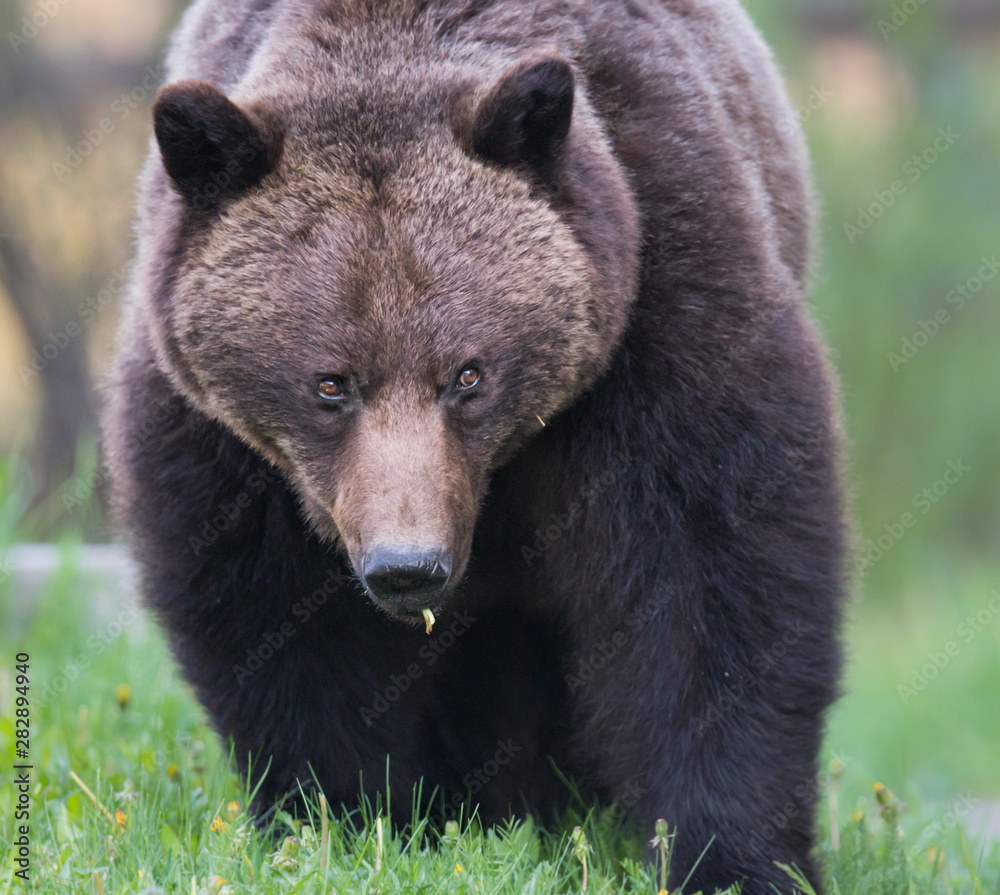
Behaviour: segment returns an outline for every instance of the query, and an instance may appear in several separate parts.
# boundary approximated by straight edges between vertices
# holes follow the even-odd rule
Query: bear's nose
[[[363,565],[363,576],[365,584],[374,596],[394,609],[410,614],[419,615],[422,609],[432,607],[447,583],[451,572],[451,558],[441,549],[430,549],[409,545],[378,545],[365,554]]]

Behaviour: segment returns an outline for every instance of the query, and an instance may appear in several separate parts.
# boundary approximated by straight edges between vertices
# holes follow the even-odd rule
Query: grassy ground
[[[16,652],[30,655],[33,875],[26,890],[46,893],[235,892],[579,892],[583,871],[569,832],[582,822],[589,842],[587,892],[658,892],[656,873],[641,862],[643,844],[655,831],[627,831],[615,822],[615,810],[570,815],[559,830],[540,830],[530,823],[482,832],[473,824],[443,837],[418,823],[400,831],[376,822],[377,808],[331,817],[326,850],[317,814],[305,827],[279,815],[272,839],[250,828],[244,809],[247,799],[222,747],[179,678],[157,631],[126,609],[119,621],[95,623],[86,617],[87,599],[70,565],[44,596],[30,620],[18,621],[9,606],[1,610],[0,765],[8,770],[15,763],[12,701],[16,696]],[[950,725],[933,722],[956,717],[956,701],[990,704],[977,685],[996,679],[996,630],[987,629],[906,707],[896,691],[925,651],[938,649],[938,625],[958,609],[951,603],[937,614],[917,611],[890,627],[880,622],[879,610],[857,605],[851,639],[856,651],[848,683],[853,689],[832,717],[828,751],[842,763],[842,779],[824,774],[827,794],[837,785],[839,849],[825,832],[823,850],[832,893],[1000,892],[1000,848],[963,840],[962,819],[996,789],[994,762],[977,753],[997,740],[997,720],[980,711],[962,744],[947,745]],[[0,894],[16,890],[13,815],[16,796],[5,771],[0,797]],[[873,768],[911,805],[900,813],[894,797],[882,806],[872,792]],[[830,805],[820,814],[829,829]]]
[[[847,633],[848,662],[843,697],[831,715],[828,737],[828,753],[847,756],[853,772],[846,777],[844,798],[853,800],[874,780],[882,780],[910,800],[929,799],[944,803],[965,792],[1000,808],[1000,713],[995,711],[997,688],[1000,683],[1000,582],[994,573],[967,570],[958,582],[941,571],[938,581],[931,578],[909,587],[900,603],[881,603],[872,597],[852,606]]]

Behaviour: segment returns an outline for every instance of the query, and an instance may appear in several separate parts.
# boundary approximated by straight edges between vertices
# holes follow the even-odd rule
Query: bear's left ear
[[[257,184],[274,169],[280,156],[283,140],[281,132],[271,123],[254,119],[213,86],[205,82],[190,80],[169,85],[160,92],[153,107],[154,130],[165,169],[179,192],[196,208],[206,208],[217,203],[221,197],[235,195]]]
[[[522,59],[506,72],[499,81],[479,103],[474,113],[469,143],[474,154],[503,165],[527,164],[537,170],[544,170],[557,154],[570,129],[574,95],[574,77],[569,63],[556,56],[538,53]]]

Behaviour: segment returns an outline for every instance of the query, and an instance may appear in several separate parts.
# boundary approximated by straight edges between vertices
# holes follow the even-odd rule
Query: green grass
[[[828,739],[829,752],[847,755],[861,781],[882,780],[906,796],[946,801],[963,792],[1000,804],[1000,714],[994,710],[1000,678],[1000,612],[994,611],[1000,601],[995,595],[1000,581],[988,572],[969,570],[959,583],[943,573],[910,587],[899,604],[888,604],[869,597],[851,607],[847,636],[848,661],[844,684],[845,695],[831,714]],[[861,792],[849,782],[847,795],[852,798]]]
[[[0,639],[0,767],[15,763],[12,712],[15,653],[30,653],[32,691],[32,837],[34,874],[26,892],[97,892],[96,873],[105,893],[314,892],[581,892],[581,868],[569,833],[581,822],[589,840],[587,892],[658,892],[655,870],[642,864],[643,843],[654,831],[629,831],[618,824],[614,810],[568,816],[559,829],[541,830],[530,821],[482,831],[475,822],[442,836],[421,821],[397,830],[382,819],[382,845],[378,840],[379,806],[363,806],[349,815],[331,814],[327,849],[321,848],[318,810],[305,826],[280,813],[269,836],[251,827],[246,814],[247,794],[231,769],[229,757],[180,679],[156,628],[127,621],[123,633],[88,621],[71,559],[31,618],[19,625],[10,606],[0,609],[4,635]],[[1000,893],[1000,849],[966,844],[949,810],[966,783],[978,799],[997,784],[995,777],[962,776],[978,762],[953,746],[954,762],[948,762],[948,726],[932,718],[962,692],[964,703],[991,704],[977,687],[996,680],[996,632],[985,629],[952,666],[901,711],[889,712],[899,678],[927,650],[937,647],[935,624],[956,611],[952,603],[915,632],[926,615],[916,611],[898,623],[899,636],[886,635],[877,610],[861,604],[851,633],[857,649],[848,685],[856,688],[833,713],[829,750],[841,756],[844,770],[838,788],[839,849],[824,835],[823,854],[832,893]],[[0,797],[0,895],[19,890],[12,875],[14,791],[5,781]],[[911,805],[897,821],[893,804],[882,806],[872,797],[873,769]],[[949,798],[931,802],[921,772],[945,757],[935,784]],[[996,743],[995,720],[980,711],[981,725],[975,734]],[[95,795],[97,806],[70,773]],[[828,829],[829,806],[820,815]]]

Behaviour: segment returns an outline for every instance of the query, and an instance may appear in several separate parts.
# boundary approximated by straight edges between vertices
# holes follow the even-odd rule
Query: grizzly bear
[[[624,804],[647,839],[659,817],[675,828],[671,885],[710,890],[742,880],[744,894],[791,889],[779,862],[796,865],[819,886],[813,847],[817,765],[825,711],[837,694],[845,542],[835,385],[802,299],[809,272],[811,209],[803,141],[767,50],[735,0],[198,0],[182,20],[153,112],[154,145],[140,185],[138,249],[104,425],[119,518],[142,569],[144,596],[165,630],[180,667],[257,790],[258,814],[310,784],[347,807],[388,788],[394,812],[408,820],[415,785],[447,813],[470,799],[486,824],[525,811],[547,819],[567,806],[567,777],[588,798]]]

